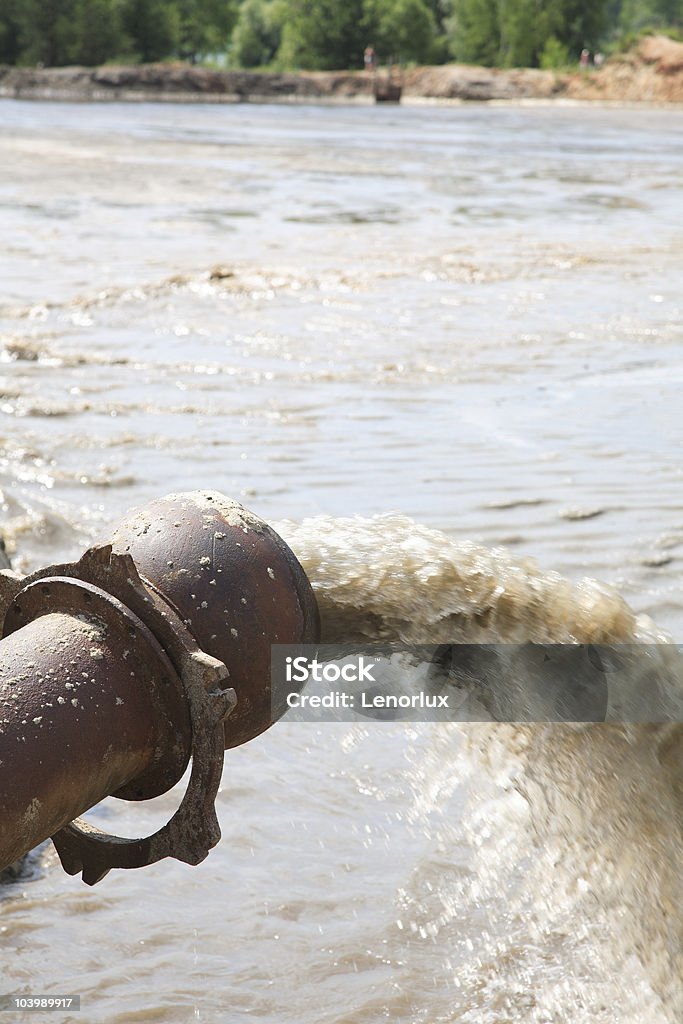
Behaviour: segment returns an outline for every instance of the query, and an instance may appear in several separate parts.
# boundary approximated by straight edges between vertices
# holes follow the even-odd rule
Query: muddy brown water
[[[42,104],[0,102],[0,215],[4,238],[0,326],[0,527],[20,571],[74,557],[130,508],[162,493],[209,486],[237,498],[281,529],[312,576],[330,622],[369,636],[373,622],[394,636],[440,642],[457,623],[466,639],[480,640],[483,607],[490,639],[680,640],[682,629],[683,466],[681,462],[683,113],[678,110],[474,106],[420,109]],[[81,993],[82,1012],[50,1018],[103,1023],[259,1020],[303,1024],[661,1022],[681,1020],[681,740],[678,728],[284,723],[228,756],[219,803],[223,842],[197,870],[173,863],[110,876],[93,890],[62,874],[50,853],[0,893],[1,993]],[[142,835],[165,820],[179,795],[173,793],[150,805],[107,801],[90,814],[101,827]]]

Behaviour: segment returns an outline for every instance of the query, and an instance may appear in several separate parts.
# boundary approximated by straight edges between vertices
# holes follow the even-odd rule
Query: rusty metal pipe
[[[8,571],[0,572],[0,622],[6,611],[0,650],[0,870],[51,835],[66,869],[92,884],[114,867],[138,867],[170,855],[197,864],[221,836],[212,803],[220,780],[223,747],[238,745],[268,728],[281,713],[270,705],[270,644],[312,642],[318,639],[318,609],[303,570],[280,537],[247,510],[212,491],[164,498],[130,517],[115,534],[115,544],[92,547],[76,564],[51,567],[23,581]],[[138,801],[167,791],[181,776],[191,755],[193,768],[186,796],[168,825],[145,840],[125,840],[103,834],[76,819],[108,794]],[[236,703],[236,725],[223,724]]]
[[[189,752],[189,725],[177,687],[170,685],[175,672],[149,631],[131,615],[126,613],[124,630],[118,630],[96,615],[48,613],[18,629],[2,641],[0,671],[0,870],[107,796],[150,772],[162,761],[169,742],[170,716],[182,726],[173,738],[183,746],[185,763]],[[168,686],[157,684],[167,678]]]

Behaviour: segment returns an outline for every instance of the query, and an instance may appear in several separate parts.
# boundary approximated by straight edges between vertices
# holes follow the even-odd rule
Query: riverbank
[[[364,71],[273,73],[242,71],[218,71],[182,64],[158,65],[48,68],[0,67],[0,98],[71,101],[111,101],[369,103],[374,101],[375,81],[372,74]],[[447,101],[593,100],[615,102],[683,103],[683,45],[662,36],[645,37],[631,52],[609,59],[602,67],[567,73],[527,69],[497,69],[460,65],[449,65],[411,68],[402,74],[402,98],[404,102]]]

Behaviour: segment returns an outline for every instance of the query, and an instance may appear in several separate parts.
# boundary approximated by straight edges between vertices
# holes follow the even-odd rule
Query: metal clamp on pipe
[[[272,707],[270,691],[270,644],[317,641],[319,630],[317,607],[309,582],[294,555],[277,534],[240,505],[212,492],[172,495],[151,503],[122,523],[111,542],[90,548],[78,562],[51,567],[23,579],[8,571],[0,573],[0,614],[5,610],[0,653],[0,869],[51,835],[66,871],[93,885],[113,867],[140,867],[170,856],[197,865],[221,837],[213,803],[221,778],[224,748],[242,744],[268,728],[283,713]],[[132,840],[109,836],[77,817],[108,795],[137,801],[164,793],[181,778],[191,756],[192,769],[186,794],[172,819],[150,838]]]

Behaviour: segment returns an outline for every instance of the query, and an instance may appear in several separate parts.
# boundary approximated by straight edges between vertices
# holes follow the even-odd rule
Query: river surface
[[[0,101],[0,220],[3,242],[0,306],[0,528],[20,572],[75,557],[131,508],[163,493],[210,487],[238,499],[282,530],[313,579],[327,622],[364,636],[380,621],[385,636],[440,643],[456,627],[467,640],[681,640],[683,636],[683,328],[683,111],[656,109],[482,106],[382,108],[18,103]],[[196,870],[169,861],[135,873],[114,872],[92,890],[64,875],[50,852],[21,880],[0,890],[0,993],[80,993],[82,1012],[52,1019],[109,1023],[260,1020],[266,1024],[518,1024],[666,1024],[683,1019],[683,903],[680,895],[683,771],[679,728],[285,723],[229,754],[218,806],[224,840]],[[135,836],[161,825],[179,797],[176,791],[149,805],[108,800],[90,814],[101,827]]]

